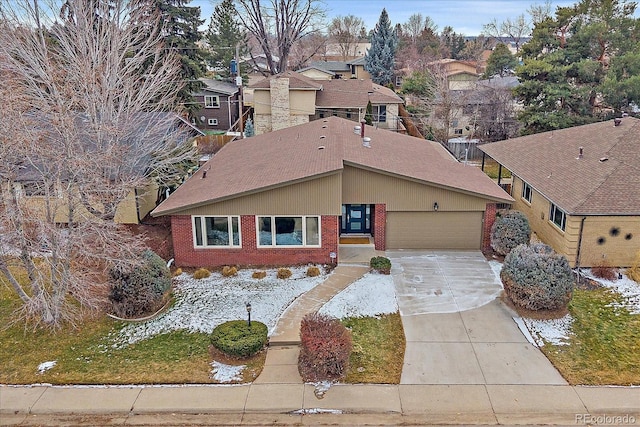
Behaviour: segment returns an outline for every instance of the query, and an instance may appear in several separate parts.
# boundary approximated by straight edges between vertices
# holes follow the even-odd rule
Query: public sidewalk
[[[316,397],[314,384],[262,384],[254,383],[240,386],[220,386],[102,387],[0,386],[0,425],[209,425],[262,425],[276,423],[286,425],[322,424],[353,425],[373,424],[384,425],[415,424],[483,424],[488,425],[521,424],[570,425],[640,425],[640,388],[587,387],[526,385],[333,385],[320,400]]]

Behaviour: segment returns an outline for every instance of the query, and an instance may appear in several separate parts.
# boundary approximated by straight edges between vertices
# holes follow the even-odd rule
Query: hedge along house
[[[629,117],[543,133],[482,145],[480,149],[510,171],[513,177],[512,195],[516,200],[512,207],[527,214],[532,229],[540,239],[568,258],[573,267],[606,265],[616,267],[630,266],[640,247],[640,120]]]
[[[512,202],[512,198],[477,168],[458,163],[440,144],[367,126],[363,135],[354,122],[339,117],[331,117],[229,143],[151,213],[155,216],[170,215],[175,261],[180,266],[263,265],[282,265],[337,262],[339,236],[353,234],[371,236],[377,250],[397,248],[478,249],[488,244],[488,232],[495,215],[495,203]]]

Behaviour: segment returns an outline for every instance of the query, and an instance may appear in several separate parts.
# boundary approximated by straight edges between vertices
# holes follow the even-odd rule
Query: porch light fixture
[[[250,329],[251,325],[251,305],[248,301],[245,305],[246,306],[246,310],[248,315],[248,326]]]
[[[439,207],[438,202],[434,202],[433,209],[434,211],[438,211]]]

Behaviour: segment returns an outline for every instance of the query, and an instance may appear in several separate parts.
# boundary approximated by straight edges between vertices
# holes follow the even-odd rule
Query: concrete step
[[[268,345],[270,347],[294,346],[298,346],[302,343],[301,342],[298,338],[298,340],[292,340],[284,338],[285,339],[279,339],[277,338],[273,340],[269,340]]]

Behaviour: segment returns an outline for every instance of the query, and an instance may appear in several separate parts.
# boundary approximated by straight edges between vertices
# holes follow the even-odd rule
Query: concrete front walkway
[[[331,275],[324,282],[297,298],[283,313],[270,337],[265,364],[262,372],[256,380],[254,384],[303,384],[302,380],[299,374],[297,365],[298,359],[300,338],[299,334],[302,318],[306,315],[317,311],[334,296],[365,274],[370,268],[360,265],[338,265]]]

